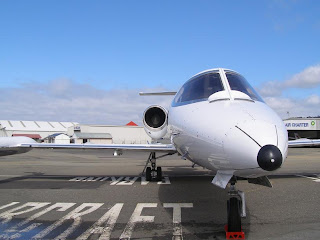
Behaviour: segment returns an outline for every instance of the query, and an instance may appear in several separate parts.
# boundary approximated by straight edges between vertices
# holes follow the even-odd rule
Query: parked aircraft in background
[[[266,176],[281,167],[287,156],[288,148],[288,137],[286,128],[280,117],[271,109],[265,103],[257,93],[241,75],[232,70],[219,68],[204,71],[197,74],[187,81],[178,92],[146,93],[140,93],[140,95],[175,95],[170,108],[168,110],[161,106],[155,105],[148,107],[145,111],[143,117],[143,124],[148,135],[155,140],[162,138],[169,132],[171,139],[171,144],[135,144],[131,145],[99,144],[39,144],[28,138],[0,138],[0,144],[1,148],[0,155],[5,155],[21,153],[36,148],[91,149],[114,149],[114,155],[119,155],[125,150],[137,150],[150,152],[147,163],[151,163],[151,167],[146,168],[146,180],[162,179],[162,172],[161,167],[157,167],[156,160],[164,156],[176,153],[196,164],[217,172],[211,183],[224,189],[230,183],[228,207],[228,232],[241,232],[241,217],[245,217],[246,213],[244,193],[235,189],[237,177],[246,178],[251,183],[259,184],[271,187],[271,184]],[[155,156],[161,152],[163,155]]]
[[[0,137],[0,156],[14,155],[15,154],[25,153],[31,150],[33,148],[25,148],[18,146],[22,143],[33,144],[37,142],[32,139],[27,137]]]
[[[301,139],[289,140],[288,142],[288,146],[293,148],[294,147],[315,147],[320,146],[320,139],[315,139],[299,138]]]

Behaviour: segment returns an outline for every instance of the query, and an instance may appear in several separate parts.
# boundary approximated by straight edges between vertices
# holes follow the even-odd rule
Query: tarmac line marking
[[[99,181],[104,177],[99,177],[94,180],[97,181],[99,180]]]
[[[43,223],[33,223],[31,224],[26,228],[20,231],[21,233],[28,232],[34,229],[42,224]],[[15,236],[14,238],[16,238],[20,237],[22,236],[19,234],[17,234],[17,236],[17,237],[16,236],[16,235],[13,236]],[[11,238],[12,240],[12,237]]]
[[[20,231],[20,232],[21,233],[17,233],[11,236],[7,235],[9,236],[4,239],[12,239],[19,238],[23,235],[19,234],[22,233],[31,231],[41,225],[43,223],[34,223],[30,225],[26,228]]]
[[[104,177],[99,181],[105,181],[110,178],[108,177]]]
[[[108,179],[110,177],[87,177],[81,181],[93,182],[100,181],[104,181]]]
[[[145,223],[149,223],[154,222],[154,216],[141,216],[141,215],[143,208],[155,208],[157,207],[157,203],[138,203],[124,230],[119,239],[121,240],[125,240],[130,239],[131,236],[133,232],[135,226],[137,222]]]
[[[49,234],[64,224],[68,224],[63,232],[55,233],[60,235],[54,238],[56,239],[63,240],[68,238],[68,237],[77,230],[82,222],[82,216],[93,212],[100,208],[105,203],[84,203],[67,214],[46,228],[36,231],[34,230],[44,223],[34,221],[38,218],[53,210],[61,212],[67,211],[77,203],[55,203],[47,207],[46,206],[52,203],[44,202],[28,202],[5,212],[0,215],[0,218],[4,219],[2,222],[6,223],[12,220],[15,216],[30,212],[45,207],[45,208],[34,214],[25,220],[20,222],[6,230],[0,236],[1,239],[10,239],[23,238],[25,233],[29,233],[34,232],[35,236],[31,239],[43,239]],[[93,237],[102,240],[110,240],[112,232],[116,224],[123,207],[125,203],[116,203],[96,222],[77,237],[77,240],[85,240]],[[128,222],[119,239],[123,240],[131,238],[137,223],[150,223],[154,222],[155,216],[142,216],[143,208],[155,208],[159,205],[156,203],[137,203],[137,204]],[[173,224],[173,240],[183,240],[182,221],[182,208],[193,208],[193,203],[163,203],[163,208],[172,208],[173,210],[172,220]],[[13,202],[1,207],[13,206],[20,202]]]
[[[169,181],[169,177],[163,177],[162,181],[160,181],[156,184],[162,185],[166,185],[171,184],[170,179]]]
[[[137,182],[139,178],[141,178],[141,185],[143,186],[147,185],[150,181],[146,181],[146,179],[143,175],[142,177],[136,176],[138,177],[114,177],[116,176],[98,177],[91,176],[89,177],[76,177],[69,180],[69,181],[78,182],[95,182],[99,181],[100,182],[110,179],[111,181],[110,185],[113,186],[128,186],[132,185],[136,182]],[[169,177],[165,176],[162,180],[157,182],[157,184],[162,185],[167,185],[171,184]]]
[[[76,181],[77,182],[82,181],[88,177],[75,177],[75,178],[68,180],[71,181]]]
[[[64,217],[60,219],[39,233],[32,238],[33,239],[42,239],[52,231],[63,224],[66,220],[74,219],[73,220],[73,222],[69,228],[67,229],[57,237],[56,238],[56,239],[63,240],[67,238],[81,223],[81,220],[82,222],[81,216],[88,214],[96,210],[101,207],[104,203],[83,203]]]
[[[13,202],[5,205],[1,206],[0,205],[0,210],[2,210],[3,209],[17,204],[21,202]]]
[[[127,185],[132,185],[136,182],[139,177],[134,177],[133,176],[132,181],[130,177],[126,177],[124,180],[116,184],[117,186],[120,185],[124,185],[129,186]]]
[[[173,236],[172,240],[183,240],[182,232],[181,217],[181,208],[193,208],[193,203],[163,203],[163,207],[166,208],[173,208]]]
[[[32,230],[36,227],[40,226],[43,223],[34,223],[24,229],[23,229],[19,231],[17,229],[28,224],[29,222],[33,221],[43,215],[57,208],[59,208],[55,211],[59,211],[62,212],[67,210],[71,207],[75,205],[77,203],[56,203],[35,214],[30,217],[22,222],[11,228],[5,231],[8,232],[19,232],[9,238],[12,239],[21,237],[21,233],[20,235],[19,233],[28,232]]]
[[[318,176],[317,178],[313,177],[306,176],[302,175],[295,175],[303,178],[305,178],[310,179],[315,182],[319,182],[320,184],[320,179]]]
[[[89,178],[82,180],[85,181],[91,182],[91,181],[95,182],[95,180],[96,182],[95,177],[87,177]]]
[[[110,185],[115,185],[124,179],[124,177],[119,177],[117,178],[113,176],[111,177],[111,181],[112,181]]]
[[[171,183],[169,177],[163,177],[162,181],[158,181],[157,184],[162,185],[172,184]],[[143,185],[143,186],[148,184],[150,181],[146,181],[146,179],[143,175],[141,178],[141,185]]]
[[[86,231],[80,236],[75,240],[84,240],[89,239],[89,237],[93,234],[100,234],[99,240],[109,240],[113,229],[114,227],[124,204],[125,203],[117,203],[106,213]],[[105,224],[105,226],[104,227],[101,225]]]
[[[143,176],[141,178],[141,185],[143,185],[143,186],[148,184],[150,182],[145,180],[147,179]]]
[[[9,210],[1,214],[0,215],[0,220],[1,218],[5,219],[0,223],[4,224],[7,223],[15,216],[30,212],[41,208],[45,206],[50,204],[50,202],[29,202],[20,206]],[[27,208],[26,210],[20,211],[17,210],[25,209],[23,208]],[[31,208],[28,208],[29,207]]]

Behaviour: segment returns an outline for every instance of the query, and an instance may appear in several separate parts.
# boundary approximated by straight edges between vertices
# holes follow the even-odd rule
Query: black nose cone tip
[[[282,164],[282,154],[278,147],[277,147],[273,145],[264,145],[260,150],[258,154],[257,159],[259,166],[264,170],[269,171],[273,171],[279,168]]]

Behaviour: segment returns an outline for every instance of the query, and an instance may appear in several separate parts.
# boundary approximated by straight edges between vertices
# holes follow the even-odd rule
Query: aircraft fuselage
[[[244,177],[250,177],[252,178],[268,174],[271,169],[266,170],[262,169],[258,162],[258,155],[263,146],[269,145],[274,146],[280,150],[282,156],[280,166],[287,156],[288,141],[287,136],[287,131],[283,122],[277,114],[262,101],[253,100],[241,95],[231,89],[225,74],[228,70],[220,69],[216,69],[201,74],[206,74],[211,72],[219,74],[223,83],[225,93],[220,100],[219,96],[212,101],[210,99],[203,99],[196,101],[189,101],[177,103],[178,93],[168,112],[168,128],[171,134],[171,140],[179,153],[184,157],[201,166],[214,171],[221,170],[229,170],[234,171],[234,175]],[[202,75],[198,74],[190,80],[195,79]],[[270,162],[274,161],[271,155]],[[266,155],[271,154],[267,151]]]

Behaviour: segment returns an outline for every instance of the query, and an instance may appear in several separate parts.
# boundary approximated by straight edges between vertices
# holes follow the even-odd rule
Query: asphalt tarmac
[[[192,167],[191,162],[182,160],[176,155],[157,160],[158,166],[162,166],[164,178],[162,182],[148,182],[141,176],[148,154],[127,152],[119,157],[113,157],[111,152],[98,150],[87,151],[79,150],[34,150],[25,154],[0,157],[0,239],[225,239],[224,225],[227,221],[226,212],[227,190],[221,190],[211,184],[213,173],[200,167]],[[247,218],[242,221],[246,239],[319,239],[320,232],[320,148],[289,149],[289,156],[282,168],[270,177],[273,189],[241,181],[237,182],[237,188],[245,192],[247,205]]]

